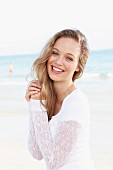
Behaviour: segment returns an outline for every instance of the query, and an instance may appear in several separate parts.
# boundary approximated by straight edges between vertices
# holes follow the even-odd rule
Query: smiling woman
[[[81,51],[80,47],[80,43],[75,41],[74,39],[70,38],[61,38],[59,39],[58,39],[53,48],[52,53],[49,59],[48,58],[47,67],[48,73],[50,78],[54,81],[65,81],[66,85],[68,86],[69,83],[71,83],[72,79],[73,76],[75,71],[79,71],[78,65],[80,53]],[[60,74],[60,76],[57,76],[57,74]]]
[[[28,87],[26,93],[26,98],[29,102],[30,120],[30,126],[28,140],[28,146],[30,151],[34,158],[40,160],[44,158],[46,164],[47,170],[68,170],[72,169],[83,170],[94,170],[93,164],[90,158],[89,145],[89,129],[90,115],[87,97],[85,95],[75,84],[75,80],[81,76],[83,72],[88,56],[89,52],[87,41],[85,37],[79,30],[75,30],[67,29],[68,30],[63,30],[55,34],[49,41],[42,51],[39,58],[34,62],[33,67],[37,77],[37,80],[32,81]]]

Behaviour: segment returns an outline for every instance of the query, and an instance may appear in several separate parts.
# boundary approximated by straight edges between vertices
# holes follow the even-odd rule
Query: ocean
[[[28,54],[24,55],[14,55],[4,56],[0,56],[0,83],[23,83],[27,81],[29,81],[31,67],[36,58],[40,55],[38,54]],[[109,49],[111,50],[92,51],[91,51],[85,68],[84,73],[82,77],[84,79],[112,79],[113,77],[113,49]],[[12,64],[13,68],[13,72],[10,73],[9,71],[9,67],[10,63]]]

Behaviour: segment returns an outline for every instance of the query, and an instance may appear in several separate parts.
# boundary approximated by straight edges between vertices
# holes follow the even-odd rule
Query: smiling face
[[[79,43],[75,40],[71,38],[63,37],[57,40],[52,50],[52,53],[49,59],[48,60],[47,64],[47,68],[50,79],[51,79],[55,82],[56,81],[72,81],[72,79],[74,72],[79,70],[78,64],[79,60],[80,53],[81,51],[81,47]]]

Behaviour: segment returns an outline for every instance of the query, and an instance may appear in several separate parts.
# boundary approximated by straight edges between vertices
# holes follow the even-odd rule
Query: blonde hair
[[[88,46],[86,37],[78,30],[76,29],[66,29],[57,33],[50,39],[49,40],[45,46],[42,50],[40,54],[39,58],[37,58],[33,64],[32,69],[34,70],[32,71],[36,73],[36,76],[40,83],[42,88],[41,89],[40,98],[41,104],[43,104],[47,110],[48,115],[48,119],[49,121],[54,114],[55,108],[56,96],[53,85],[53,81],[50,78],[47,71],[47,62],[49,58],[51,55],[51,53],[56,41],[60,38],[65,37],[74,39],[75,41],[80,43],[81,47],[81,54],[79,58],[79,62],[78,67],[79,65],[79,71],[75,71],[73,76],[72,78],[73,82],[80,77],[83,73],[84,67],[85,69],[86,62],[88,58],[89,52],[89,48]],[[44,98],[46,102],[45,105],[42,101],[43,97]]]

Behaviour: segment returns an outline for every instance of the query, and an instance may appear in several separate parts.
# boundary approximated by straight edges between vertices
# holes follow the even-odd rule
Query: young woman
[[[87,98],[83,92],[76,86],[75,82],[82,74],[89,54],[89,50],[86,38],[79,30],[66,29],[61,31],[57,33],[49,40],[47,44],[43,49],[41,53],[39,58],[35,61],[33,65],[33,69],[36,75],[36,80],[31,82],[27,89],[25,97],[29,104],[30,118],[29,134],[28,139],[28,143],[29,149],[34,158],[40,160],[44,158],[46,164],[47,170],[94,170],[92,162],[90,158],[89,145],[89,130],[90,116],[88,102]]]

